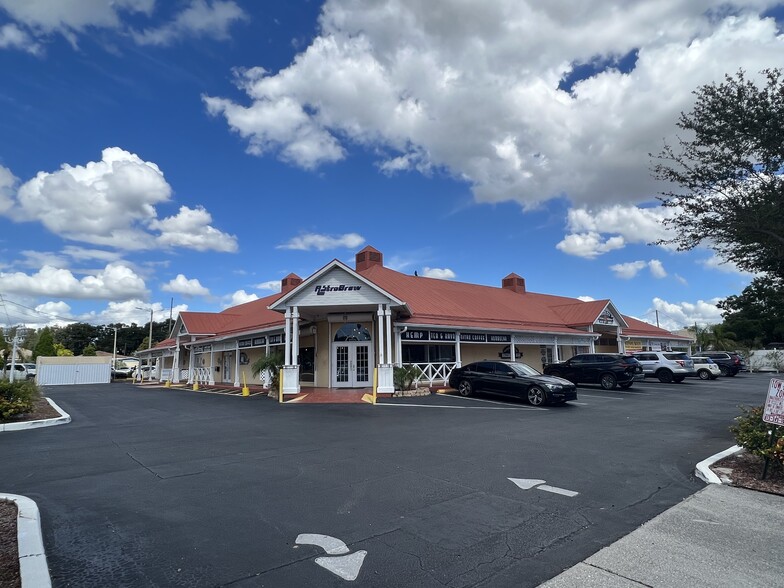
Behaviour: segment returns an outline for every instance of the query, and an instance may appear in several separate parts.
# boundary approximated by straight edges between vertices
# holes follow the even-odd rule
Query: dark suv
[[[644,380],[643,368],[635,358],[621,354],[599,353],[577,354],[566,361],[552,364],[546,364],[542,370],[545,374],[564,378],[576,384],[591,383],[598,383],[603,388],[608,390],[613,389],[617,386],[624,389],[631,387],[634,382]]]
[[[718,364],[723,376],[735,376],[739,371],[743,371],[746,367],[742,357],[738,354],[733,352],[724,352],[712,351],[710,352],[702,352],[700,355],[704,357],[708,357]]]

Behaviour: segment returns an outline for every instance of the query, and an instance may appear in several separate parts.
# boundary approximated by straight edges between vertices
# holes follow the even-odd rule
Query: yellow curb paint
[[[247,383],[245,378],[245,374],[243,371],[243,382],[242,395],[245,396],[249,396],[250,392],[249,388],[247,387]]]
[[[435,392],[438,394],[450,394],[456,392],[456,390],[449,388],[447,389],[439,389]]]
[[[375,404],[375,399],[374,395],[368,394],[367,393],[363,395],[362,400],[364,402],[372,404]]]
[[[168,388],[172,387],[171,386],[171,383],[168,379],[165,383],[165,387]]]

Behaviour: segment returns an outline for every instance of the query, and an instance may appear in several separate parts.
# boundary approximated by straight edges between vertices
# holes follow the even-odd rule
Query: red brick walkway
[[[284,403],[363,403],[362,398],[364,394],[372,394],[372,389],[339,389],[317,388],[310,389],[302,388],[300,394],[296,395],[288,395],[284,396]]]

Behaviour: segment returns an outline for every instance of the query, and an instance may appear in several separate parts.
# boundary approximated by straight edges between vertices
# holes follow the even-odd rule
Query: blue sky
[[[0,317],[3,323],[37,326],[66,321],[146,323],[151,307],[158,322],[183,309],[215,311],[268,294],[290,271],[305,277],[335,257],[353,265],[353,254],[367,244],[383,251],[388,266],[411,273],[497,286],[510,271],[525,277],[529,290],[568,296],[612,299],[623,312],[668,327],[721,321],[715,301],[740,292],[752,277],[722,263],[706,248],[683,254],[648,244],[665,235],[647,154],[674,140],[678,112],[691,109],[693,89],[743,67],[751,74],[784,63],[780,5],[773,1],[715,2],[641,1],[619,12],[610,1],[578,9],[568,2],[463,2],[423,3],[415,0],[292,2],[119,0],[0,0]]]

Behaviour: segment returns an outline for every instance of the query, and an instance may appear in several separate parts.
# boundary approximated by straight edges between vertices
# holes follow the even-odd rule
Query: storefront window
[[[299,350],[298,364],[300,365],[300,381],[305,382],[314,382],[315,360],[315,347],[304,347]]]
[[[443,363],[456,361],[456,354],[454,345],[432,345],[410,344],[403,344],[401,349],[402,353],[402,363]]]

